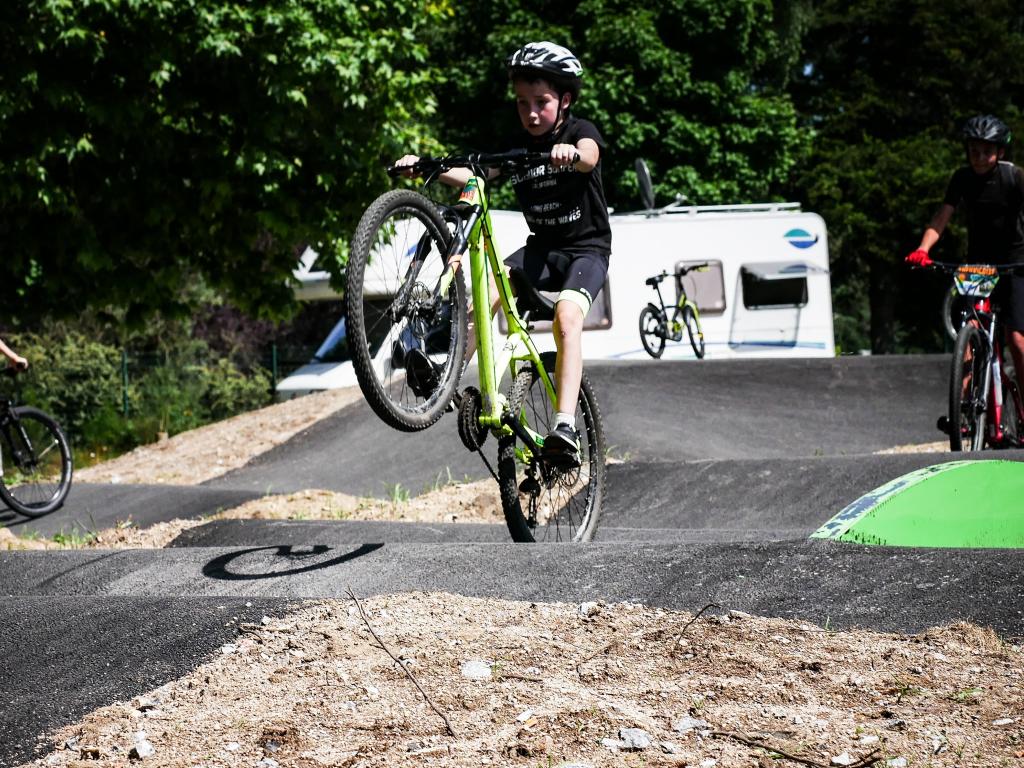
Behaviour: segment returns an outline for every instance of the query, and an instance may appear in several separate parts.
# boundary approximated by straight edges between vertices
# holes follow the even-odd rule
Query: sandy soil
[[[441,765],[766,767],[781,765],[838,766],[1020,766],[1022,649],[1005,645],[992,633],[965,624],[906,637],[858,631],[839,633],[804,624],[714,611],[699,617],[627,604],[536,604],[474,599],[442,594],[409,594],[356,601],[306,603],[287,617],[239,627],[238,639],[193,673],[136,699],[104,707],[52,737],[57,750],[36,764],[59,766],[124,766],[137,762],[173,768]]]
[[[757,767],[778,766],[1024,766],[1024,658],[1021,647],[1006,643],[989,630],[960,624],[909,637],[862,631],[837,632],[792,621],[743,615],[717,606],[699,617],[629,604],[533,604],[436,594],[405,594],[362,601],[327,601],[299,605],[289,615],[238,628],[238,638],[193,673],[129,702],[112,703],[44,740],[42,749],[57,749],[34,764],[60,766],[123,766],[139,763],[177,768],[435,765]],[[79,474],[86,481],[197,483],[245,463],[251,454],[270,448],[284,419],[294,434],[359,395],[351,392],[297,400],[171,439]],[[226,518],[341,519],[500,522],[500,508],[493,482],[452,483],[420,498],[384,502],[317,490],[260,499],[217,516]],[[178,520],[141,530],[125,523],[84,545],[97,548],[159,547],[203,520]],[[53,548],[53,542],[18,540],[0,528],[0,548]],[[892,451],[933,450],[932,446],[900,446]]]

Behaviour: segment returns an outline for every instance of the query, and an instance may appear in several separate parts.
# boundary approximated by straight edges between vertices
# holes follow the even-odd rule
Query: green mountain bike
[[[555,423],[554,353],[540,354],[529,333],[531,322],[554,318],[554,304],[535,290],[523,274],[506,269],[494,241],[486,190],[487,169],[497,168],[506,173],[545,173],[548,154],[520,152],[422,158],[412,169],[425,177],[427,187],[449,168],[469,168],[472,174],[455,205],[440,204],[412,190],[393,190],[382,195],[365,211],[352,240],[346,276],[346,305],[354,367],[363,394],[373,411],[390,426],[403,431],[422,430],[436,423],[451,407],[457,411],[459,435],[466,447],[479,453],[499,484],[503,513],[514,541],[589,541],[599,522],[605,479],[603,431],[597,397],[585,372],[575,413],[581,437],[580,462],[544,452],[544,439]],[[459,388],[464,366],[468,332],[465,269],[459,259],[468,251],[480,387]],[[494,277],[508,329],[507,339],[496,339],[491,317],[490,274]],[[481,448],[489,434],[497,438],[497,472],[492,468]],[[507,372],[511,384],[503,391],[501,382]],[[409,168],[388,169],[395,177]]]
[[[690,344],[697,358],[702,359],[705,354],[705,343],[697,306],[687,295],[681,279],[691,271],[704,271],[709,267],[706,263],[681,268],[673,274],[677,281],[679,295],[675,306],[671,310],[665,303],[660,290],[660,284],[669,274],[665,271],[649,278],[644,282],[654,289],[658,297],[659,306],[650,302],[641,312],[639,318],[639,328],[642,344],[650,356],[656,359],[661,357],[667,340],[681,341],[684,327],[688,335]]]

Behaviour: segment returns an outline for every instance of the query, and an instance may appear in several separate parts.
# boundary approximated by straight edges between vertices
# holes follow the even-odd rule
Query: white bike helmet
[[[578,59],[566,48],[547,41],[526,44],[512,54],[506,61],[506,65],[511,75],[532,73],[548,76],[561,81],[575,81],[581,79],[582,67]]]

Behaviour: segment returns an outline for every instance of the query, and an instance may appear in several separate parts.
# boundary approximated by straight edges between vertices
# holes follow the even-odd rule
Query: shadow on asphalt
[[[232,581],[241,581],[292,576],[328,568],[352,561],[381,549],[384,543],[363,545],[352,551],[330,559],[323,559],[325,555],[332,551],[331,547],[319,544],[308,547],[295,547],[291,545],[261,547],[257,547],[226,553],[215,558],[203,567],[202,574],[209,578]],[[245,570],[246,559],[249,555],[266,552],[271,549],[278,560],[271,563],[272,569],[259,572]],[[254,560],[262,565],[266,565],[266,557],[261,557]],[[237,570],[231,570],[228,566],[233,566]]]

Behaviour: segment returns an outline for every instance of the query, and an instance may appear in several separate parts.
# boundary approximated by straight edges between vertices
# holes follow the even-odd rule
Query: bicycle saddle
[[[665,275],[658,275],[650,278],[645,281],[647,286],[655,287],[667,276]]]
[[[516,295],[516,303],[520,315],[525,315],[528,311],[530,320],[537,321],[554,321],[555,302],[541,294],[533,285],[523,271],[517,268],[510,268],[509,273],[509,278]]]

